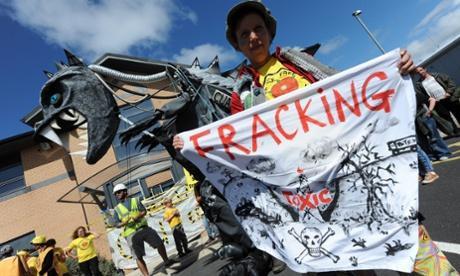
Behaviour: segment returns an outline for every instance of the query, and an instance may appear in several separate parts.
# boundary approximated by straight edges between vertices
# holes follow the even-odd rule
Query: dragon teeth
[[[70,116],[75,117],[79,116],[78,111],[77,113],[74,109],[70,108],[66,110],[68,111],[67,112]]]
[[[73,122],[78,120],[78,117],[72,116],[71,116],[67,113],[66,112],[62,112],[59,114],[59,118],[63,120]]]
[[[78,129],[87,130],[88,126],[88,124],[82,116],[80,116],[79,121],[78,119],[77,124],[84,122],[86,122],[78,126]]]
[[[57,144],[63,146],[63,142],[62,141],[59,137],[50,126],[46,126],[39,134],[39,135],[43,136]]]
[[[61,128],[54,119],[50,124],[51,128],[59,130],[61,130]]]

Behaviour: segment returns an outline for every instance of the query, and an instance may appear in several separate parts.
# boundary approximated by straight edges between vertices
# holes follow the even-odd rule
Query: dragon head
[[[41,90],[40,101],[44,118],[36,127],[36,135],[42,135],[56,143],[65,146],[66,135],[70,135],[70,132],[79,128],[82,133],[86,133],[87,137],[82,138],[88,142],[83,144],[87,145],[86,160],[87,164],[94,164],[103,157],[111,145],[118,128],[119,122],[117,105],[111,93],[98,78],[96,74],[92,71],[70,52],[65,51],[70,65],[57,64],[59,71],[54,74],[45,72],[50,79],[44,85]]]

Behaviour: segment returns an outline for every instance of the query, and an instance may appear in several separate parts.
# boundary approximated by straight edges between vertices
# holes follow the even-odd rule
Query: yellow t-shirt
[[[180,216],[175,215],[169,222],[169,225],[171,229],[174,229],[176,226],[181,224],[181,220]],[[175,208],[165,208],[164,216],[163,216],[165,219],[170,217],[178,210]]]
[[[69,244],[68,248],[77,250],[77,254],[78,262],[81,263],[89,260],[97,256],[96,250],[93,241],[95,237],[93,237],[95,236],[91,234],[85,237],[79,237],[75,239]]]
[[[279,61],[273,56],[265,65],[258,70],[259,74],[260,74],[259,81],[265,91],[266,100],[271,100],[277,97],[303,87],[310,85],[309,81],[303,77],[291,71],[287,68]]]

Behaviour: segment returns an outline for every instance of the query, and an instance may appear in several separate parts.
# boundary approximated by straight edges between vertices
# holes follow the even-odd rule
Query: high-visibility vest
[[[140,212],[138,206],[136,198],[131,198],[130,203],[130,210],[129,210],[121,203],[120,203],[115,207],[115,211],[117,212],[119,219],[123,222],[127,220],[131,217],[138,216]],[[140,228],[147,226],[147,221],[144,217],[136,221],[132,221],[125,225],[122,234],[124,237],[128,237],[134,233]]]

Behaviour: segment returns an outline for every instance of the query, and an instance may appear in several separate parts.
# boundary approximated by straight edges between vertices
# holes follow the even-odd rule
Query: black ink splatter
[[[359,240],[354,239],[350,240],[354,243],[353,246],[353,247],[357,247],[366,248],[366,244],[365,246],[366,241],[364,239],[360,238],[357,239]]]
[[[245,219],[249,217],[251,217],[259,219],[264,224],[273,226],[282,224],[281,215],[279,214],[274,214],[274,216],[264,213],[262,209],[255,206],[253,202],[243,197],[240,202],[235,209],[235,213],[236,215],[244,218]]]
[[[386,252],[385,252],[387,256],[393,256],[398,252],[403,250],[407,250],[411,248],[414,244],[412,243],[408,243],[402,244],[400,240],[393,240],[394,245],[392,245],[389,243],[385,243]]]
[[[348,259],[351,261],[352,266],[357,267],[358,265],[358,260],[356,256],[353,256]]]
[[[247,164],[247,169],[252,172],[259,174],[263,174],[262,173],[266,174],[273,171],[276,167],[275,161],[273,159],[265,157],[259,157],[257,158],[251,159],[248,165]]]

